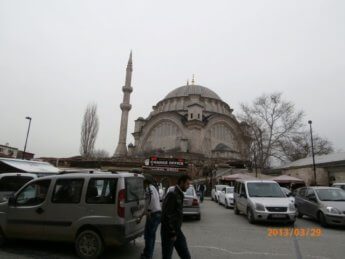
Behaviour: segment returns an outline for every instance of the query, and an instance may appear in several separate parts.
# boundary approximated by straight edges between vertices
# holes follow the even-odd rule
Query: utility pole
[[[22,156],[22,159],[26,158],[25,157],[25,155],[27,144],[29,134],[31,123],[32,118],[28,116],[28,117],[25,118],[30,121],[29,122],[29,123],[27,132],[25,144],[24,149]]]
[[[313,167],[314,177],[315,185],[317,185],[316,172],[315,158],[314,147],[313,138],[312,125],[312,121],[310,120],[309,119],[308,123],[310,126],[310,131],[311,141],[312,151]]]

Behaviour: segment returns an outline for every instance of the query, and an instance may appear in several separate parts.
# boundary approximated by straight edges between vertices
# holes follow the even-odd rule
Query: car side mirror
[[[245,193],[241,193],[240,196],[240,197],[247,198],[247,195]]]
[[[11,206],[15,206],[16,204],[16,200],[14,195],[13,194],[9,197],[8,201],[8,205]]]

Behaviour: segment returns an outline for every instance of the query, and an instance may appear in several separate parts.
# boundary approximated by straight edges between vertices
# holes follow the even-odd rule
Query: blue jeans
[[[145,243],[145,247],[143,252],[142,257],[151,259],[153,255],[155,243],[157,229],[160,223],[161,216],[161,212],[160,211],[158,212],[152,213],[150,218],[146,220],[145,230],[144,235]]]
[[[181,259],[191,259],[191,257],[190,253],[188,249],[187,242],[185,237],[181,230],[177,233],[176,240],[177,241],[172,241],[171,238],[168,233],[164,226],[161,226],[161,231],[162,251],[162,258],[165,259],[171,259],[172,257],[174,246],[178,254]]]

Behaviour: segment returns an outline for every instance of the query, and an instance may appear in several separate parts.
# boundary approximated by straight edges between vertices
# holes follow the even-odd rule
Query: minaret
[[[120,107],[122,111],[120,129],[118,145],[114,154],[114,157],[123,157],[127,155],[127,151],[126,140],[127,136],[128,118],[129,111],[131,110],[130,97],[130,95],[133,90],[131,86],[132,72],[133,71],[132,64],[132,51],[131,51],[126,70],[126,75],[125,84],[122,89],[123,93],[124,93],[123,97],[123,101],[120,105]]]

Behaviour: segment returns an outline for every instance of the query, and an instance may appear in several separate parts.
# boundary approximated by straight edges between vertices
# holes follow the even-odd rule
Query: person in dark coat
[[[187,175],[183,175],[178,179],[178,183],[172,191],[168,192],[164,200],[162,208],[161,225],[161,234],[162,256],[163,259],[172,259],[173,249],[175,248],[178,254],[181,259],[190,259],[191,257],[190,253],[188,248],[186,239],[181,229],[183,218],[183,207],[184,193],[189,187],[191,178]]]

